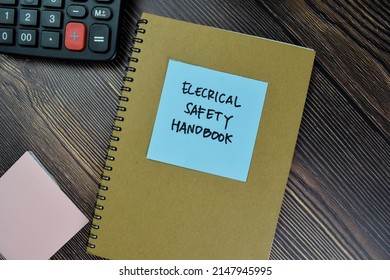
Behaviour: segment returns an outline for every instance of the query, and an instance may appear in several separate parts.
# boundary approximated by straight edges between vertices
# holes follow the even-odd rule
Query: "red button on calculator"
[[[81,51],[85,49],[86,43],[86,26],[82,23],[71,22],[66,25],[65,38],[65,46],[68,50],[77,51]]]

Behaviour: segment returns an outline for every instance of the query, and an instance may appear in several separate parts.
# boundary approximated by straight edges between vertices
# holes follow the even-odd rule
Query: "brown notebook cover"
[[[89,253],[111,259],[268,259],[294,151],[315,55],[313,50],[265,39],[166,18],[145,13],[140,20],[128,74],[124,86],[99,194],[88,247]],[[248,176],[245,182],[147,159],[148,152],[168,66],[169,60],[175,60],[268,83],[267,92],[251,160]]]

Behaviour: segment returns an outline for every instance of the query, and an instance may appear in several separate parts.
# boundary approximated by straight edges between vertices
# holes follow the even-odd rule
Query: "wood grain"
[[[143,11],[313,48],[318,51],[294,157],[270,259],[390,259],[390,68],[390,21],[389,4],[385,1],[300,0],[296,1],[180,0],[134,0],[125,2],[120,49],[117,59],[111,63],[83,63],[0,55],[0,176],[26,151],[33,151],[54,176],[62,189],[87,217],[91,219],[100,175],[109,139],[135,24]],[[89,227],[87,226],[54,255],[52,259],[99,259],[85,253]]]

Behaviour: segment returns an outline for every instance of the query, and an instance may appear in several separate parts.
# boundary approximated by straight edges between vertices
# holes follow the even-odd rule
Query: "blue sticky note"
[[[235,75],[188,64],[173,60],[169,60],[168,66],[152,135],[147,155],[148,159],[246,182],[249,170],[267,89],[267,83]]]

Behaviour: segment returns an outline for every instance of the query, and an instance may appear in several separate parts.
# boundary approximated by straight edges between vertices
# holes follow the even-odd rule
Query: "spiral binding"
[[[101,228],[97,222],[102,219],[102,216],[96,213],[96,209],[100,211],[104,210],[104,205],[99,204],[99,201],[105,201],[107,197],[101,193],[109,190],[109,188],[106,184],[110,181],[110,176],[104,174],[113,170],[113,168],[109,164],[110,161],[115,161],[115,157],[108,154],[105,157],[106,162],[103,168],[104,172],[101,176],[102,181],[99,187],[99,192],[97,195],[97,199],[98,201],[95,205],[95,213],[93,216],[94,220],[91,225],[91,229],[98,230]],[[123,104],[129,101],[128,97],[123,95],[123,94],[131,92],[131,88],[127,86],[123,85],[121,88],[122,95],[119,98],[120,103],[117,107],[117,115],[115,118],[115,123],[112,128],[112,132],[122,132],[122,127],[117,124],[124,121],[124,117],[118,115],[121,112],[125,112],[126,108]],[[143,44],[143,39],[138,37],[137,38],[138,34],[145,34],[146,30],[140,26],[148,23],[148,20],[144,19],[140,19],[137,23],[137,27],[135,31],[135,36],[132,40],[133,44]],[[129,64],[138,63],[138,58],[134,57],[134,54],[140,53],[141,49],[136,47],[132,47],[130,53],[128,60]],[[114,143],[121,139],[117,136],[113,134],[110,137],[110,144],[108,148],[108,152],[115,152],[118,150]],[[136,68],[132,66],[125,67],[127,74],[123,79],[124,82],[134,82],[134,79],[128,75],[136,72]],[[97,234],[90,233],[90,240],[99,238]],[[88,242],[87,246],[92,249],[96,248],[95,244]]]

